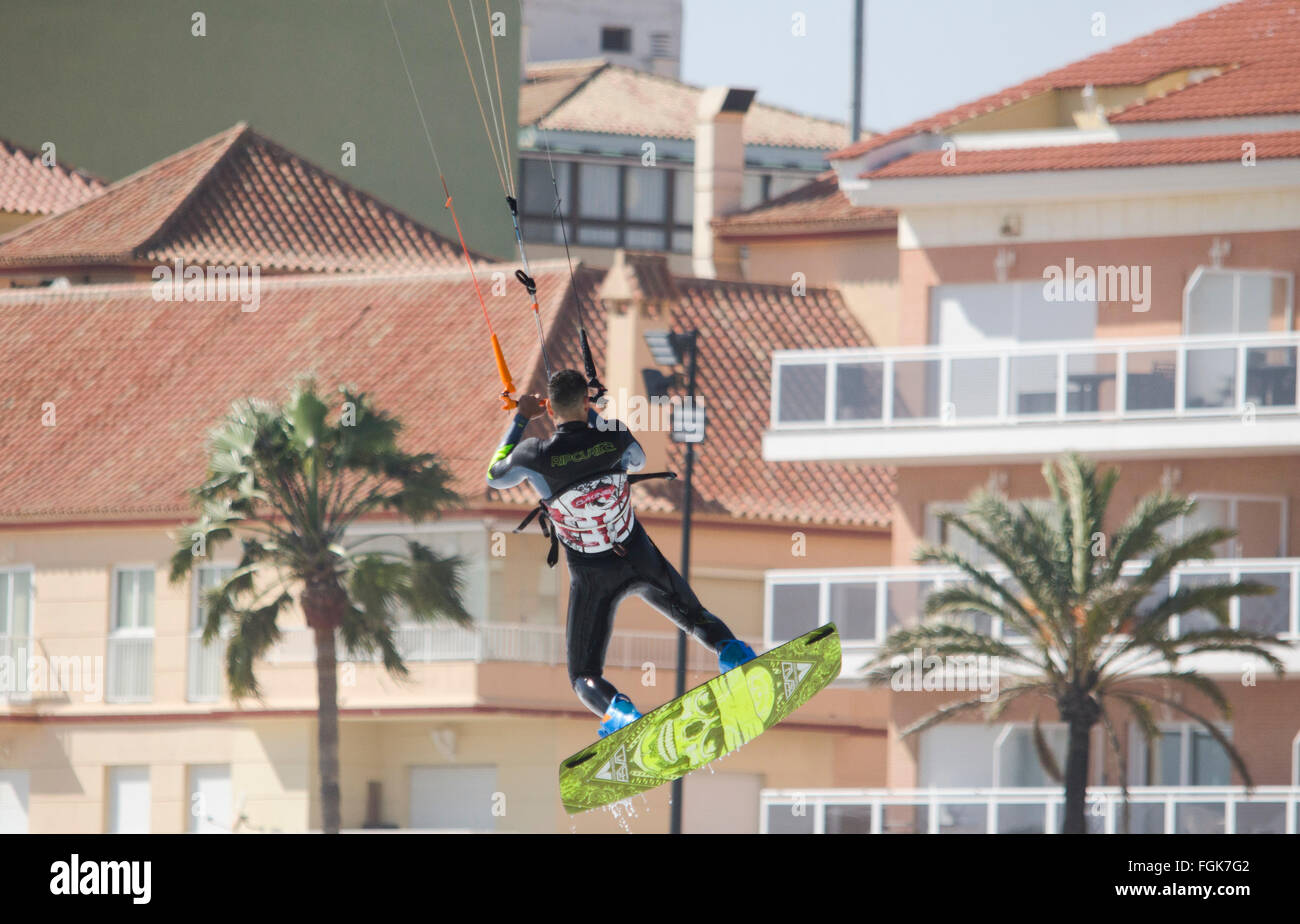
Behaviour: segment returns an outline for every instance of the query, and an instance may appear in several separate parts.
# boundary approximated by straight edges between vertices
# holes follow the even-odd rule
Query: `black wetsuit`
[[[571,577],[567,626],[567,656],[570,681],[582,702],[597,715],[603,715],[618,690],[601,676],[616,608],[627,596],[639,596],[713,651],[735,637],[725,624],[702,606],[696,595],[654,544],[631,510],[628,474],[644,467],[645,453],[627,428],[617,421],[604,421],[592,411],[587,422],[562,422],[548,439],[530,438],[519,442],[528,420],[517,414],[488,470],[487,483],[494,488],[508,488],[528,480],[542,499],[541,509],[557,539],[564,544]]]

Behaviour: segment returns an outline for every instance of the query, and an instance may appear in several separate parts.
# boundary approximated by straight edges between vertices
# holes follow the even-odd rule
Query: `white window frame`
[[[157,617],[157,565],[151,561],[144,563],[126,563],[114,565],[113,569],[111,587],[109,633],[111,637],[128,638],[151,638],[155,636]],[[121,573],[127,571],[151,571],[154,576],[154,604],[153,625],[146,627],[137,626],[119,626],[119,585]]]
[[[1293,318],[1294,274],[1286,271],[1261,268],[1230,268],[1199,265],[1190,275],[1183,291],[1182,331],[1185,336],[1189,328],[1191,291],[1204,275],[1224,275],[1233,277],[1233,294],[1232,317],[1234,335],[1239,334],[1240,308],[1240,278],[1246,275],[1265,276],[1284,279],[1286,283],[1286,298],[1284,330],[1291,330]]]
[[[1289,499],[1286,495],[1274,495],[1210,491],[1206,492],[1197,491],[1187,495],[1192,500],[1228,501],[1231,521],[1227,528],[1240,529],[1239,506],[1241,502],[1253,503],[1276,503],[1280,504],[1279,543],[1280,554],[1276,558],[1287,558],[1288,545]],[[1233,547],[1233,553],[1228,559],[1242,558],[1238,536],[1230,540]],[[1179,517],[1177,521],[1180,539],[1185,526],[1185,517]]]
[[[1179,765],[1179,781],[1176,785],[1180,787],[1214,786],[1220,784],[1196,784],[1189,781],[1192,773],[1191,758],[1192,732],[1205,731],[1198,722],[1189,721],[1168,721],[1155,723],[1162,733],[1176,731],[1180,733]],[[1164,784],[1148,782],[1151,759],[1151,745],[1133,722],[1129,740],[1138,746],[1136,753],[1141,755],[1141,760],[1130,760],[1130,777],[1135,780],[1130,785],[1148,785],[1159,786]],[[1232,723],[1216,721],[1215,725],[1231,742],[1234,738]],[[1229,768],[1230,780],[1232,769],[1231,764]]]
[[[29,638],[34,636],[36,600],[35,566],[28,564],[0,566],[0,574],[13,575],[21,572],[28,575],[30,589],[26,633],[15,633],[13,624],[14,598],[12,581],[6,581],[6,589],[5,612],[10,623],[0,633],[0,637],[17,638]]]

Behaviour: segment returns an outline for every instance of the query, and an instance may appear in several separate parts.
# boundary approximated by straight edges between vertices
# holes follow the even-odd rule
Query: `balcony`
[[[1292,451],[1300,442],[1300,415],[1297,404],[1297,351],[1300,334],[1288,332],[1253,335],[1018,343],[1002,346],[777,351],[774,356],[770,428],[764,437],[764,458],[773,461],[852,459],[902,465],[1041,461],[1068,448],[1118,458],[1261,454]]]
[[[998,833],[1049,834],[1060,832],[1064,801],[1062,788],[951,789],[769,790],[761,791],[760,833],[924,834]],[[1260,786],[1248,794],[1243,787],[1132,787],[1129,791],[1130,834],[1296,834],[1300,829],[1300,787]],[[1089,787],[1087,819],[1091,833],[1122,833],[1122,793],[1118,787]]]
[[[775,646],[827,622],[835,622],[843,642],[843,676],[849,678],[862,669],[891,631],[920,623],[926,597],[944,585],[964,581],[962,573],[947,568],[796,569],[768,571],[765,576],[765,646]],[[1225,559],[1185,566],[1173,572],[1173,590],[1182,583],[1254,580],[1274,586],[1272,595],[1234,599],[1230,605],[1231,626],[1269,633],[1285,640],[1300,640],[1300,559]],[[1211,673],[1240,671],[1240,657],[1229,653],[1210,653],[1188,660],[1188,665]],[[1000,620],[971,612],[960,617],[971,628],[1015,643],[1021,637],[1003,628]],[[1211,614],[1195,614],[1172,621],[1171,630],[1174,634],[1213,625]],[[1300,649],[1291,649],[1279,655],[1291,671],[1300,668]],[[1142,563],[1133,563],[1123,574],[1136,574]],[[1160,585],[1158,592],[1161,597],[1168,590]]]

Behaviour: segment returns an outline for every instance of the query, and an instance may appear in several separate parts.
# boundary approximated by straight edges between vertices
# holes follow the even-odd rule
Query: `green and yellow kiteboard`
[[[837,630],[832,623],[813,630],[695,688],[565,760],[560,767],[560,793],[566,812],[574,814],[616,802],[679,778],[744,745],[791,714],[837,677],[841,668],[841,647]]]

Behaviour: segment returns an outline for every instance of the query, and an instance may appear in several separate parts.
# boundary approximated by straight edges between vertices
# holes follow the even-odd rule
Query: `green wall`
[[[34,150],[53,140],[59,159],[113,181],[241,121],[319,166],[438,229],[453,234],[432,160],[381,0],[0,0],[0,136]],[[445,0],[388,0],[469,245],[499,257],[513,253],[514,236],[499,181]],[[519,6],[510,0],[500,4],[508,34],[497,42],[513,166],[519,71]],[[468,0],[454,0],[480,90],[484,81],[470,29]],[[191,36],[191,15],[197,10],[206,13],[206,37]],[[343,167],[341,146],[348,140],[357,145],[356,167]],[[473,0],[481,28],[486,15],[481,0]]]

